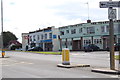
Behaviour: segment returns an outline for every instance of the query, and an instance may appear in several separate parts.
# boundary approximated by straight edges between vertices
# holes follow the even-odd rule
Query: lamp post
[[[2,49],[2,58],[4,58],[5,53],[4,49],[3,38],[3,1],[1,0],[1,39],[2,43],[1,41]]]

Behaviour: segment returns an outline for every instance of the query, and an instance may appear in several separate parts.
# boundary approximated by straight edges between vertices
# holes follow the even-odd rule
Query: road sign
[[[116,19],[116,9],[108,9],[108,19]]]
[[[120,1],[104,1],[100,2],[99,6],[100,4],[100,8],[104,8],[115,7],[120,7]]]

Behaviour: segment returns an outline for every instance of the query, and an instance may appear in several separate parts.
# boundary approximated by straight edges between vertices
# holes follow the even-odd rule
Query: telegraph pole
[[[109,20],[109,32],[110,38],[109,36],[110,44],[110,68],[111,70],[115,70],[115,62],[114,49],[114,26],[113,19],[111,17]],[[111,10],[114,8],[110,7],[108,8]],[[108,1],[113,1],[111,0],[110,0]]]
[[[100,2],[100,8],[108,8],[108,12],[109,24],[109,42],[110,46],[109,44],[110,54],[110,68],[111,70],[115,70],[115,60],[114,47],[114,24],[113,19],[116,19],[116,9],[113,9],[113,7],[120,7],[120,1],[114,1],[110,0],[108,1],[104,1]]]

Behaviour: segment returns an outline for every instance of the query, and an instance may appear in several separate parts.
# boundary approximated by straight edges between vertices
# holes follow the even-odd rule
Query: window
[[[105,30],[104,26],[101,26],[101,32],[105,32]]]
[[[41,39],[43,39],[43,33],[41,36]]]
[[[109,32],[109,25],[105,25],[107,26],[101,26],[101,32]]]
[[[82,33],[82,28],[80,28],[79,31],[79,33]]]
[[[30,36],[30,41],[32,41],[32,36]]]
[[[69,30],[66,30],[67,35],[69,32]]]
[[[60,31],[60,35],[64,35],[64,31]]]
[[[40,39],[38,34],[37,36],[37,40],[39,40]]]
[[[52,33],[49,33],[49,38],[52,39]]]
[[[35,36],[34,34],[33,39],[35,41],[36,41]]]
[[[45,39],[47,39],[47,34],[45,34]]]
[[[75,34],[76,33],[76,29],[72,29],[71,32],[71,34]]]
[[[87,44],[91,44],[91,40],[90,39],[88,40],[84,40],[84,44],[87,45]]]
[[[87,27],[87,32],[88,34],[92,34],[95,33],[95,28],[93,27]]]
[[[106,26],[106,31],[109,32],[109,25]]]
[[[94,44],[102,44],[102,39],[94,39]]]

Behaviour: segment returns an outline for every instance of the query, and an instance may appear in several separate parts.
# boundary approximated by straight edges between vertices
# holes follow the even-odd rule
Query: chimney
[[[91,20],[87,20],[87,23],[91,23]]]

